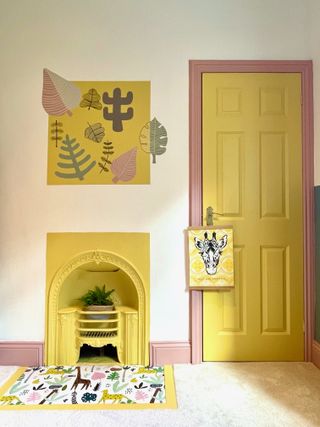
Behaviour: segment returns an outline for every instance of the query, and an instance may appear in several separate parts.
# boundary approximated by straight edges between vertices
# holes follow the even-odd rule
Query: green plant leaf
[[[113,305],[113,301],[112,300],[111,295],[114,291],[114,289],[107,291],[105,290],[105,286],[104,284],[102,288],[97,287],[96,285],[94,290],[88,290],[86,294],[83,295],[80,299],[86,306],[89,305]]]

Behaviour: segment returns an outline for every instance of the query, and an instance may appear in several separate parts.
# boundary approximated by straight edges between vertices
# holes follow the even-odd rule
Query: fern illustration
[[[58,142],[62,140],[62,136],[61,135],[63,132],[63,123],[56,120],[55,121],[55,122],[51,124],[51,131],[50,129],[51,136],[51,140],[56,142],[55,143],[56,149],[58,146]]]
[[[109,158],[113,153],[114,155],[114,148],[112,144],[112,142],[108,141],[107,142],[103,142],[103,155],[101,158],[102,162],[98,162],[98,164],[100,168],[100,173],[109,171],[108,167],[106,165],[112,163]]]
[[[59,158],[65,161],[56,163],[60,168],[65,169],[73,169],[73,172],[62,172],[56,171],[55,175],[61,178],[69,179],[76,178],[83,180],[85,175],[95,166],[96,162],[92,161],[83,169],[80,168],[91,160],[91,156],[88,154],[81,158],[82,155],[85,154],[85,150],[80,148],[80,144],[76,142],[76,138],[70,139],[68,134],[62,142],[61,150],[65,153],[59,153]]]

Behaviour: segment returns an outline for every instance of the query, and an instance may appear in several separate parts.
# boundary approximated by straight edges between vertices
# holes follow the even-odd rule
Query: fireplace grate
[[[80,334],[81,337],[92,338],[107,338],[116,337],[117,335],[117,331],[108,332],[106,331],[81,331]]]

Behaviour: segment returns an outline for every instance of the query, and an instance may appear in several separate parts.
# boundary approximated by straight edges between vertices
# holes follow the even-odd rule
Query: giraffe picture
[[[232,288],[234,285],[234,268],[233,245],[233,231],[231,228],[197,227],[188,229],[186,235],[188,272],[189,286],[192,288],[202,289],[219,288]]]

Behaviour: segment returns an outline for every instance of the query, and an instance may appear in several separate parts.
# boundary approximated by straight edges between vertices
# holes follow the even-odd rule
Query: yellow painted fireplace
[[[84,344],[102,348],[106,343],[116,347],[119,362],[126,364],[138,364],[147,365],[149,361],[149,267],[150,250],[149,245],[149,234],[145,233],[48,233],[47,238],[46,318],[45,359],[47,365],[76,365],[79,361],[81,348]],[[104,284],[109,289],[114,289],[114,312],[109,321],[99,322],[88,321],[78,299],[88,290]],[[110,327],[113,332],[108,332]],[[92,329],[89,334],[88,328]]]

